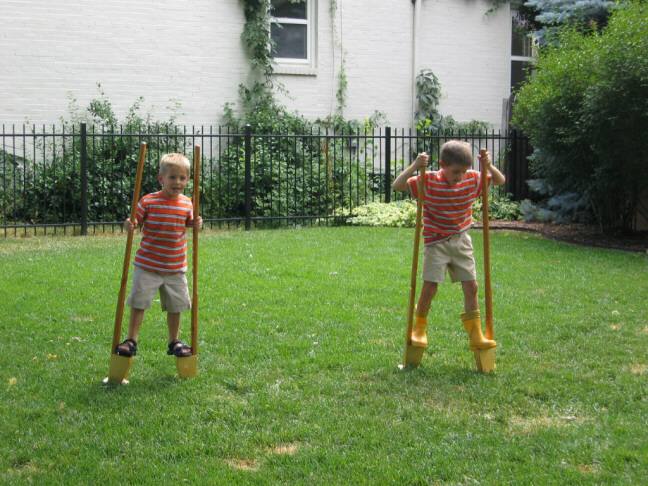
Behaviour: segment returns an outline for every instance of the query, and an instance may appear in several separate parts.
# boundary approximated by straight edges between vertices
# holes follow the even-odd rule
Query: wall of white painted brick
[[[238,0],[194,0],[190,2],[173,0],[68,0],[59,3],[47,0],[2,0],[0,8],[0,74],[0,121],[21,123],[26,119],[35,123],[53,123],[67,112],[69,94],[77,99],[80,106],[84,106],[99,94],[95,83],[100,84],[121,117],[139,96],[145,97],[144,106],[152,110],[155,117],[164,118],[171,99],[180,100],[184,114],[179,119],[191,123],[213,123],[220,116],[224,102],[236,99],[238,85],[245,77],[248,70],[240,37],[244,20]]]
[[[220,123],[225,101],[237,102],[238,84],[248,82],[249,68],[240,37],[244,21],[240,0],[195,0],[188,2],[173,0],[68,0],[59,3],[48,0],[1,0],[0,13],[0,123],[54,123],[67,114],[70,96],[82,107],[99,94],[96,86],[99,82],[121,119],[140,95],[155,119],[167,119],[174,99],[182,105],[177,121],[188,124]],[[286,105],[312,119],[336,113],[341,54],[344,50],[347,83],[345,117],[360,119],[372,115],[376,109],[385,113],[392,127],[411,127],[413,58],[417,59],[416,70],[432,68],[441,81],[443,94],[441,111],[463,121],[480,118],[500,127],[502,99],[509,95],[510,14],[506,6],[490,17],[484,14],[492,5],[491,0],[420,0],[418,54],[413,56],[414,7],[411,0],[339,0],[334,24],[330,17],[328,0],[317,0],[317,64],[313,75],[278,75],[291,95],[284,99]],[[342,47],[333,40],[333,28],[338,32]]]

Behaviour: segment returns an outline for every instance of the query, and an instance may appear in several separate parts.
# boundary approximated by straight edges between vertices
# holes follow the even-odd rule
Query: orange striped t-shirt
[[[469,229],[472,222],[472,204],[481,194],[481,172],[472,170],[468,170],[462,180],[454,186],[449,185],[442,171],[436,171],[426,172],[425,181],[425,195],[423,209],[423,229],[424,245],[430,245],[446,241],[452,236]],[[410,177],[407,182],[410,193],[414,198],[418,198],[418,182],[421,176]],[[491,177],[488,173],[488,182],[491,183]]]
[[[192,217],[193,207],[191,199],[182,194],[176,199],[167,199],[161,191],[144,196],[139,202],[136,215],[139,222],[143,226],[140,247],[135,256],[134,264],[148,271],[168,273],[183,273],[187,271],[187,245],[185,228]]]

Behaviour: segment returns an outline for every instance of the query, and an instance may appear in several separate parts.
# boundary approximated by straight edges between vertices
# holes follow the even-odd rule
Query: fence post
[[[245,127],[245,230],[251,230],[251,208],[252,204],[251,185],[251,127],[248,123]]]
[[[80,129],[80,158],[81,186],[81,235],[87,236],[88,223],[87,218],[88,211],[87,210],[88,206],[87,193],[87,126],[85,122],[82,122]]]
[[[389,127],[385,127],[385,202],[390,204],[391,200],[391,184],[392,186],[391,177],[391,127],[387,126]]]

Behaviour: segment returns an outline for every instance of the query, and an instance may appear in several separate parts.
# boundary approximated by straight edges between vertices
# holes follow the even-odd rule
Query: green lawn
[[[428,347],[420,369],[401,371],[397,367],[403,353],[412,247],[413,229],[340,227],[246,232],[202,232],[200,244],[200,350],[198,379],[178,380],[174,359],[166,355],[166,323],[157,303],[146,315],[128,385],[105,385],[126,236],[0,238],[1,269],[0,322],[4,343],[0,363],[0,483],[54,485],[127,484],[334,484],[467,484],[643,484],[648,476],[648,260],[647,255],[572,246],[521,233],[492,232],[491,241],[497,374],[478,374],[460,319],[462,299],[459,285],[442,285],[432,308]],[[482,233],[472,231],[480,275]],[[189,312],[183,318],[182,337],[189,339]]]

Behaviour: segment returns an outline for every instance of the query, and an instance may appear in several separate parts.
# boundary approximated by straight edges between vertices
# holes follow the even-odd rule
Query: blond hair
[[[191,165],[189,159],[185,155],[178,153],[169,153],[162,156],[159,166],[159,173],[163,175],[169,166],[175,166],[183,168],[190,174],[191,169]]]
[[[440,155],[440,159],[447,165],[453,165],[472,166],[473,162],[473,157],[470,144],[466,142],[456,140],[452,140],[443,144]]]

